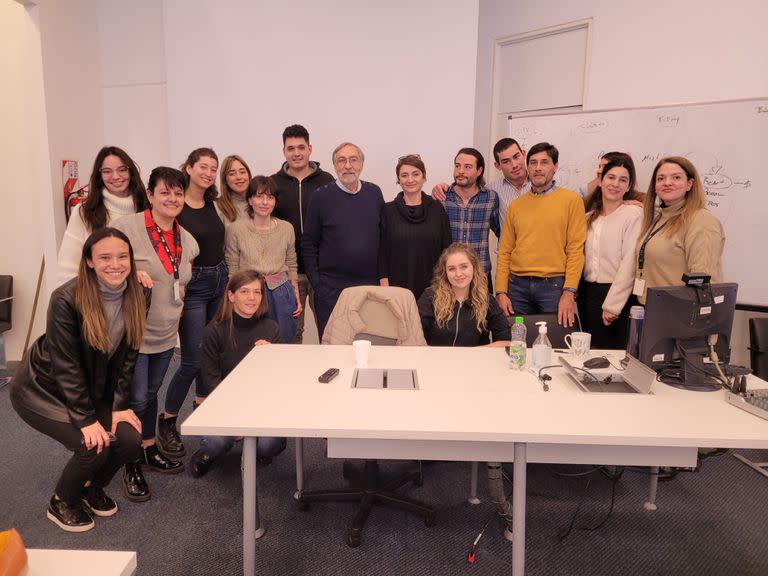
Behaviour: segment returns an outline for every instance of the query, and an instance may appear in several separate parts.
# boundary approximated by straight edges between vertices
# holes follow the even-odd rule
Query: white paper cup
[[[589,353],[591,341],[591,334],[584,332],[572,332],[571,334],[567,334],[564,339],[567,346],[575,358],[580,359],[585,359]]]
[[[367,340],[356,340],[352,342],[355,356],[356,367],[361,368],[367,367],[370,350],[371,346],[371,342]]]

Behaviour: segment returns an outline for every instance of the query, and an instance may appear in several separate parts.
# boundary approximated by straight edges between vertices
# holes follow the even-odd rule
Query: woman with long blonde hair
[[[26,353],[10,385],[11,401],[16,411],[27,424],[62,444],[73,453],[60,476],[47,510],[47,517],[66,532],[84,532],[94,527],[93,516],[111,516],[117,512],[117,504],[103,491],[117,471],[126,463],[135,460],[140,453],[142,423],[130,406],[130,391],[133,373],[145,330],[148,292],[138,284],[132,247],[127,237],[115,228],[101,228],[87,237],[82,249],[78,275],[55,290],[50,301],[46,331]]]
[[[721,261],[725,238],[722,224],[706,207],[705,193],[698,173],[694,165],[685,158],[672,155],[659,161],[653,172],[644,204],[643,222],[636,250],[637,264],[635,292],[640,302],[644,305],[647,287],[682,285],[682,274],[692,272],[710,274],[712,282],[721,282],[723,278]]]
[[[495,299],[489,297],[486,274],[474,250],[465,244],[453,243],[444,250],[435,266],[432,283],[417,301],[425,338],[429,345],[446,346],[473,346],[488,345],[493,338],[492,346],[502,346],[510,342],[510,325]]]
[[[219,195],[215,202],[218,210],[224,217],[225,227],[239,219],[247,219],[248,215],[247,211],[248,205],[246,196],[252,176],[249,166],[240,155],[228,155],[222,162],[220,170],[220,186]]]

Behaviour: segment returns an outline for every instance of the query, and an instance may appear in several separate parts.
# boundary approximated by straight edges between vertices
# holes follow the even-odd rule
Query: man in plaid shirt
[[[482,154],[474,148],[461,148],[454,159],[454,182],[445,193],[445,198],[442,202],[449,218],[453,241],[466,244],[475,250],[488,276],[488,290],[493,295],[489,246],[489,232],[492,231],[498,238],[500,234],[499,213],[499,199],[496,192],[485,187],[484,174],[485,163]]]

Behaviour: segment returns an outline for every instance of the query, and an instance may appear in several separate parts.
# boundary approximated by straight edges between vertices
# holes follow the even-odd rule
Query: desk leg
[[[471,476],[470,495],[468,501],[472,505],[480,504],[480,500],[477,496],[478,472],[479,467],[479,463],[474,460],[471,464]]]
[[[295,448],[296,456],[295,454],[296,466],[296,490],[293,498],[298,499],[303,489],[303,438],[296,437],[295,440]]]
[[[256,461],[257,453],[257,437],[245,437],[243,446],[242,461],[243,495],[243,572],[245,576],[255,576],[255,540],[261,537],[264,533],[264,529],[261,524],[258,511]]]
[[[527,443],[514,443],[513,482],[513,576],[524,576],[525,564],[525,532],[526,510],[527,450]]]
[[[656,502],[656,497],[658,481],[659,466],[654,467],[650,467],[650,475],[649,494],[648,501],[644,502],[644,507],[646,510],[653,511],[657,509]]]

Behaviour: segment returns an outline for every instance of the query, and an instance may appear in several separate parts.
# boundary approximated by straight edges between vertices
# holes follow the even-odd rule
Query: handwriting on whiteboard
[[[676,114],[670,114],[668,115],[659,115],[657,118],[658,124],[664,127],[677,127],[680,122],[680,116]]]
[[[756,108],[756,112],[759,114],[768,114],[768,105],[758,105]]]
[[[707,207],[718,208],[723,200],[728,196],[727,192],[735,188],[747,189],[751,187],[751,180],[747,178],[736,179],[731,177],[723,170],[723,166],[719,161],[715,161],[715,163],[707,172],[702,175],[702,182],[707,198]]]
[[[582,133],[593,133],[600,132],[608,128],[609,124],[607,120],[601,118],[592,119],[586,120],[577,126],[577,130]]]

